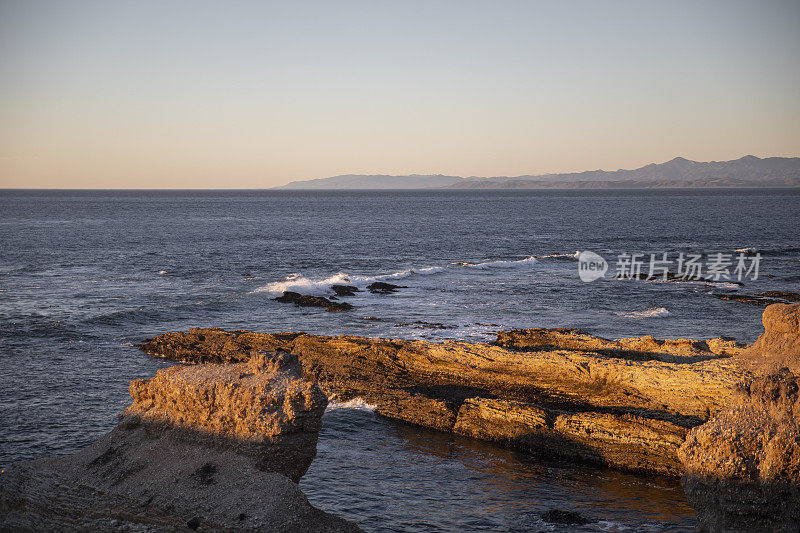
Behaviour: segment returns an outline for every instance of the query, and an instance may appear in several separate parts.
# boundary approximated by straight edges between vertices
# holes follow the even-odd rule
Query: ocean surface
[[[161,333],[197,326],[409,338],[490,341],[497,330],[514,327],[579,327],[605,337],[652,335],[661,338],[730,336],[751,343],[761,331],[759,307],[715,298],[714,293],[800,290],[800,190],[701,191],[387,191],[383,192],[201,191],[31,191],[0,190],[0,465],[48,454],[66,454],[83,447],[114,427],[117,415],[129,402],[129,380],[150,376],[170,363],[146,356],[131,345]],[[333,405],[325,416],[318,455],[301,484],[313,505],[355,521],[368,531],[559,531],[539,516],[550,508],[573,510],[596,520],[585,531],[684,531],[694,528],[694,516],[675,480],[631,475],[569,464],[535,462],[492,445],[421,429],[377,417],[367,404]],[[652,253],[674,260],[682,253],[760,256],[758,280],[745,277],[742,284],[677,283],[613,278],[619,254],[644,254],[644,274]],[[325,295],[333,283],[351,283],[363,288],[375,280],[406,286],[390,296],[361,292],[347,300],[356,307],[342,314],[278,303],[272,299],[284,290]],[[605,278],[587,284],[578,277],[577,251],[594,251],[610,263]]]

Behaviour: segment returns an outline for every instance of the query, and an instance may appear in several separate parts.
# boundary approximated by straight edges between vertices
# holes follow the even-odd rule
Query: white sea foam
[[[535,257],[542,259],[552,258],[561,259],[573,259],[577,260],[582,252],[580,251],[576,251],[573,253],[555,253],[538,256]]]
[[[252,292],[267,292],[279,295],[286,291],[291,291],[298,292],[309,295],[324,295],[330,292],[331,285],[338,284],[349,284],[351,280],[347,274],[341,272],[325,278],[317,279],[308,278],[299,273],[294,273],[289,275],[282,281],[272,282],[256,289]]]
[[[735,290],[741,290],[741,286],[735,283],[719,282],[721,283],[714,283],[715,288],[716,287],[725,288]]]
[[[362,399],[357,397],[347,401],[330,403],[326,408],[326,412],[345,409],[354,410],[374,412],[378,406],[368,403]]]
[[[372,276],[349,275],[341,271],[334,275],[322,278],[309,278],[300,273],[289,274],[283,281],[272,282],[256,289],[252,292],[267,292],[279,295],[286,291],[292,291],[310,295],[324,296],[330,293],[330,287],[335,284],[367,285],[375,281],[391,279],[401,279],[416,275],[432,275],[443,271],[444,267],[432,266],[433,267],[413,268],[391,273]]]
[[[444,267],[436,266],[430,266],[432,267],[414,268],[408,269],[388,274],[372,276],[355,276],[354,279],[361,282],[371,282],[376,280],[389,279],[400,279],[415,275],[426,275],[435,274],[444,271]]]
[[[616,312],[615,315],[626,318],[633,318],[637,319],[644,318],[661,318],[669,316],[671,314],[666,308],[663,307],[651,308],[640,311],[628,312]]]
[[[534,256],[530,256],[524,259],[512,261],[506,260],[498,260],[479,263],[475,263],[459,262],[455,264],[469,268],[484,270],[484,269],[499,268],[507,269],[514,268],[526,268],[537,262],[537,260]]]

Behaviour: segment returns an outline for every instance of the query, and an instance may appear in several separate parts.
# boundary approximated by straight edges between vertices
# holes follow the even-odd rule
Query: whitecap
[[[497,260],[478,263],[459,262],[455,264],[469,268],[484,270],[484,269],[497,268],[525,268],[537,262],[536,257],[530,256],[524,259],[511,261],[509,260]]]
[[[267,292],[280,295],[287,291],[299,292],[303,294],[312,295],[324,295],[330,292],[330,287],[335,284],[348,284],[351,280],[347,274],[341,272],[325,278],[317,279],[308,278],[300,273],[289,274],[283,281],[273,282],[267,284],[254,290],[255,293],[262,292]]]
[[[638,319],[643,318],[661,318],[669,316],[671,314],[666,308],[662,307],[656,308],[649,308],[641,311],[627,312],[615,312],[616,315],[621,317]]]
[[[300,273],[289,274],[283,281],[269,283],[252,291],[254,293],[267,292],[279,295],[286,291],[291,291],[309,295],[324,296],[329,294],[331,286],[335,284],[353,284],[366,285],[377,280],[400,279],[416,275],[432,275],[443,271],[444,267],[432,266],[430,267],[412,268],[391,273],[372,276],[351,275],[342,272],[323,278],[309,278]]]
[[[554,253],[538,256],[535,257],[541,259],[547,259],[576,260],[580,257],[581,251],[576,251],[573,253]]]
[[[361,398],[357,397],[350,400],[342,402],[333,402],[328,405],[325,412],[331,411],[348,409],[351,410],[366,411],[373,412],[377,409],[377,405],[370,404]]]
[[[435,274],[444,271],[444,267],[434,266],[429,267],[412,268],[387,274],[372,276],[354,276],[353,279],[357,281],[368,283],[376,280],[389,279],[399,279],[406,278],[413,275],[426,275]]]

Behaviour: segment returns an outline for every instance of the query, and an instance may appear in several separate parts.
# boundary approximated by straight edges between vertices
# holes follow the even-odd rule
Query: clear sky
[[[300,1],[0,0],[0,187],[263,188],[295,180],[349,173],[436,173],[484,176],[627,168],[681,156],[697,160],[727,160],[750,154],[761,156],[800,156],[800,1],[488,1]]]

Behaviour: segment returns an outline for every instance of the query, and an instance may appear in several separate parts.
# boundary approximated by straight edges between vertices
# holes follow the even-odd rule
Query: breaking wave
[[[346,409],[353,410],[374,412],[378,406],[368,403],[362,399],[357,397],[347,401],[341,402],[330,402],[326,409],[326,412]]]
[[[671,314],[665,307],[660,307],[656,308],[651,308],[640,311],[630,312],[615,312],[616,315],[625,318],[632,318],[636,319],[647,318],[663,318],[668,316]]]
[[[576,251],[573,253],[555,253],[538,256],[535,256],[540,259],[548,259],[571,260],[576,260],[579,258],[581,251]]]
[[[479,263],[461,262],[452,263],[456,265],[476,269],[505,268],[525,268],[537,262],[536,256],[530,256],[520,260],[496,260]]]
[[[434,267],[413,268],[387,274],[371,276],[350,275],[342,272],[323,278],[309,278],[300,273],[289,274],[283,281],[269,283],[252,291],[253,293],[264,292],[274,293],[279,295],[286,291],[292,291],[310,295],[323,296],[329,293],[332,285],[340,284],[365,285],[375,281],[391,279],[401,279],[416,275],[429,275],[442,272],[445,268],[433,266]]]

